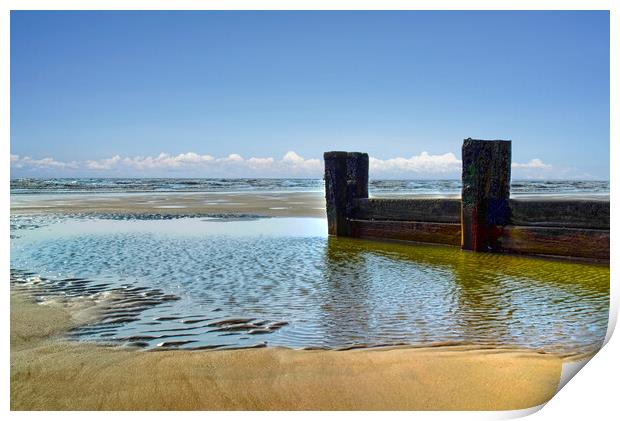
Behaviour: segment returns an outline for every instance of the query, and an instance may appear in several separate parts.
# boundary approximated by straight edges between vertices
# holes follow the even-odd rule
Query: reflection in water
[[[326,334],[336,342],[343,341],[342,333],[360,331],[377,333],[364,338],[367,343],[375,343],[383,335],[396,341],[421,344],[443,342],[471,343],[492,346],[520,346],[558,352],[585,352],[599,347],[606,333],[609,301],[609,269],[601,266],[496,254],[464,252],[456,248],[427,245],[416,246],[338,238],[329,238],[328,243],[326,276],[334,289],[336,311],[324,312],[327,320],[338,319],[335,330]],[[363,300],[362,311],[355,307],[349,312],[344,304],[354,301],[357,296]]]
[[[607,325],[609,297],[609,271],[607,267],[494,254],[470,253],[449,247],[384,243],[342,238],[327,238],[324,219],[280,218],[220,222],[198,218],[167,220],[117,221],[67,218],[51,221],[13,221],[11,258],[12,268],[34,271],[47,277],[40,279],[31,274],[14,271],[12,280],[17,287],[35,292],[39,299],[105,294],[105,320],[72,332],[76,339],[132,344],[148,348],[159,346],[177,348],[270,346],[343,348],[403,343],[417,345],[464,343],[496,347],[524,347],[565,354],[595,351],[603,341]],[[66,279],[77,276],[84,280]]]

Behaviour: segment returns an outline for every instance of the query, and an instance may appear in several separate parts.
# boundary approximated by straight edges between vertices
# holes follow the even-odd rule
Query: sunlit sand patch
[[[52,203],[55,206],[64,206],[71,205],[71,203],[66,201],[51,201],[48,203]]]
[[[453,346],[432,348],[388,347],[353,349],[336,352],[329,350],[296,350],[268,347],[264,341],[245,347],[241,352],[231,348],[224,350],[216,345],[196,345],[190,338],[154,340],[163,345],[148,352],[136,352],[146,344],[137,337],[128,347],[106,347],[58,340],[66,328],[75,327],[70,314],[56,304],[42,307],[11,294],[11,410],[18,410],[119,410],[294,409],[317,410],[336,409],[483,410],[520,409],[539,405],[550,399],[556,391],[562,368],[562,358],[524,350],[498,350]],[[309,381],[315,386],[313,393],[308,394]],[[117,398],[110,400],[110,391],[115,391]],[[188,384],[195,393],[188,393]]]
[[[320,206],[324,204],[324,194],[316,193],[283,192],[268,194],[259,194],[255,192],[240,192],[236,193],[222,192],[163,193],[137,193],[112,196],[101,194],[77,194],[62,198],[64,203],[57,204],[49,201],[49,197],[38,197],[31,195],[12,200],[12,210],[16,213],[21,213],[29,210],[41,213],[61,212],[73,214],[78,214],[82,212],[95,214],[114,212],[120,214],[147,213],[149,210],[156,214],[162,205],[186,206],[182,208],[167,208],[172,213],[185,214],[189,215],[206,211],[210,209],[217,209],[223,212],[235,213],[242,209],[252,213],[267,216],[275,214],[279,216],[321,216],[313,206]],[[269,207],[289,207],[288,211],[283,209],[270,210]],[[37,205],[51,206],[48,208],[33,208]]]
[[[285,195],[279,194],[272,194],[268,195],[264,194],[257,194],[255,197],[259,199],[274,200],[287,200],[287,198],[282,196],[284,196]]]
[[[108,196],[100,197],[91,197],[87,196],[85,199],[85,200],[94,201],[120,201],[125,200],[125,198],[119,197],[112,197]]]

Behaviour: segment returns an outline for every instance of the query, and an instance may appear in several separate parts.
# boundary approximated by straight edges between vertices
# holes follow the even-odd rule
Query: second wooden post
[[[478,140],[469,138],[464,140],[462,148],[462,193],[461,218],[462,248],[467,250],[482,251],[497,251],[501,249],[500,239],[503,226],[507,224],[509,219],[509,207],[511,160],[511,141],[501,140]]]

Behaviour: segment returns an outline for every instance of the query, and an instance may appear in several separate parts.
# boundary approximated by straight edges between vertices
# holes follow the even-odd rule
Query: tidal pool
[[[73,339],[154,348],[228,348],[262,346],[344,349],[357,346],[469,344],[492,347],[519,347],[566,355],[595,351],[602,345],[607,328],[609,300],[609,268],[604,266],[494,254],[464,252],[457,248],[426,245],[409,245],[327,237],[326,220],[317,218],[180,218],[165,220],[124,220],[89,217],[12,216],[11,247],[12,282],[15,288],[28,290],[40,301],[86,296],[107,297],[104,319],[70,332]]]

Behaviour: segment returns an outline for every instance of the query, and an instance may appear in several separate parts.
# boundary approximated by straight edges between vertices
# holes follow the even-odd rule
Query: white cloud
[[[47,157],[40,159],[32,159],[31,157],[27,156],[22,157],[18,155],[11,154],[11,168],[22,168],[45,169],[63,169],[67,168],[72,169],[78,167],[78,163],[74,162],[65,162],[57,161],[51,157]]]
[[[111,158],[96,161],[90,160],[86,161],[86,168],[94,170],[106,170],[110,169],[116,165],[122,158],[118,155]]]
[[[242,156],[238,154],[231,154],[227,156],[229,157],[221,158],[217,159],[218,162],[229,162],[240,163],[244,162],[244,160]]]
[[[97,160],[62,162],[49,157],[36,159],[26,156],[10,155],[11,168],[20,176],[165,176],[214,177],[301,177],[318,178],[323,175],[323,159],[305,158],[293,151],[289,151],[280,159],[269,157],[252,157],[247,159],[235,153],[219,158],[207,154],[201,155],[192,151],[175,155],[164,153],[154,156],[145,156],[123,157],[119,155]],[[370,175],[374,178],[460,178],[461,162],[452,152],[434,155],[426,152],[408,158],[398,157],[387,159],[369,158]],[[512,163],[513,178],[534,178],[549,177],[553,175],[552,166],[535,157],[527,163]]]
[[[511,164],[512,168],[512,179],[535,179],[564,178],[572,178],[576,179],[581,178],[576,173],[571,176],[565,177],[567,176],[559,175],[563,172],[554,170],[553,166],[545,163],[540,158],[535,158],[525,163],[514,162]]]
[[[323,166],[322,161],[315,159],[305,159],[293,151],[289,151],[279,160],[272,157],[253,157],[246,159],[239,154],[234,153],[224,157],[216,158],[210,155],[201,155],[194,152],[190,152],[173,155],[162,153],[156,156],[145,156],[123,157],[118,155],[108,158],[78,162],[65,163],[48,158],[37,160],[17,155],[11,155],[11,168],[29,174],[40,172],[47,174],[53,169],[60,170],[72,170],[69,175],[91,176],[122,175],[131,176],[150,175],[163,176],[167,174],[175,176],[200,176],[207,177],[211,176],[224,177],[247,176],[318,177],[322,176]]]
[[[320,160],[316,159],[305,159],[293,151],[288,151],[284,156],[281,162],[285,165],[287,169],[291,170],[293,169],[302,171],[311,174],[317,174],[321,175],[323,171],[323,164]]]
[[[248,159],[247,163],[250,168],[258,170],[259,169],[267,169],[271,167],[274,163],[275,162],[274,158],[271,157],[267,158],[259,158],[253,157],[249,159]]]
[[[111,158],[96,160],[90,160],[86,161],[86,168],[92,170],[110,170],[126,168],[140,170],[181,169],[204,165],[206,163],[212,162],[216,159],[209,155],[199,155],[193,152],[189,152],[174,156],[165,153],[161,153],[157,156],[153,157],[144,157],[140,156],[123,158],[118,155]]]
[[[374,174],[400,174],[402,173],[410,175],[422,174],[429,175],[439,175],[456,174],[461,171],[461,161],[451,152],[439,155],[432,155],[425,151],[419,155],[415,155],[409,158],[404,158],[400,157],[383,160],[371,157],[369,160],[370,172]]]
[[[300,162],[304,160],[303,158],[293,151],[288,151],[284,156],[282,160],[283,162],[290,163],[296,163]]]
[[[533,158],[529,162],[525,163],[519,163],[515,162],[511,164],[513,169],[539,169],[548,170],[552,169],[552,165],[543,163],[542,159],[537,158]]]

